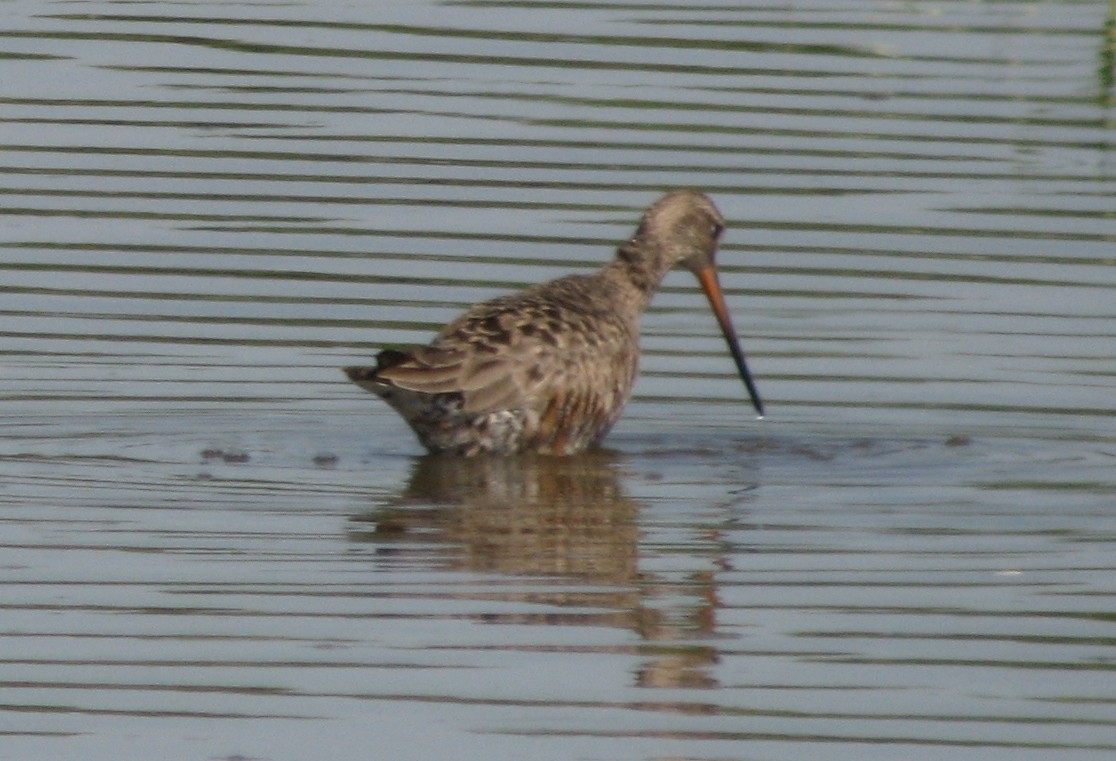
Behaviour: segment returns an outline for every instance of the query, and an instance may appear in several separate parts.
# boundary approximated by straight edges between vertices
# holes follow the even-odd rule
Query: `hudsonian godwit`
[[[465,455],[529,452],[564,455],[577,453],[600,441],[617,420],[636,380],[639,355],[638,339],[641,316],[666,273],[679,263],[695,274],[708,299],[756,411],[762,416],[763,406],[735,334],[719,283],[714,259],[725,221],[709,198],[695,191],[679,190],[667,194],[646,210],[634,235],[619,246],[614,259],[594,274],[568,276],[474,306],[447,326],[426,346],[384,350],[377,355],[375,367],[346,367],[345,372],[353,382],[385,400],[406,420],[427,450]]]

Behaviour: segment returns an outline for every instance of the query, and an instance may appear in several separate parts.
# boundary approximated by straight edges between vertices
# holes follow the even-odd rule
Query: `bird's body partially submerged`
[[[349,379],[387,401],[408,422],[427,450],[465,455],[528,452],[563,455],[577,453],[600,441],[616,421],[631,392],[638,371],[640,318],[666,272],[680,262],[696,273],[712,305],[756,407],[762,414],[762,407],[736,341],[717,281],[713,259],[724,222],[710,200],[700,193],[675,190],[648,208],[634,237],[620,246],[613,261],[594,274],[569,276],[476,305],[444,328],[428,346],[380,352],[375,367],[345,367]]]

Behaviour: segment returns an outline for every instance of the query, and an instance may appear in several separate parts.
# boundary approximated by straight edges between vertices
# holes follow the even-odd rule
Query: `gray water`
[[[1099,0],[1052,2],[557,3],[529,2],[14,2],[0,6],[0,759],[323,759],[1110,759],[1116,749],[1116,88],[1116,4]],[[660,191],[679,185],[708,191],[730,222],[720,257],[723,285],[770,414],[756,422],[702,296],[687,272],[670,275],[645,320],[643,372],[634,398],[603,451],[571,460],[431,461],[389,408],[344,380],[337,367],[367,360],[382,344],[421,342],[470,303],[552,277],[599,266]]]

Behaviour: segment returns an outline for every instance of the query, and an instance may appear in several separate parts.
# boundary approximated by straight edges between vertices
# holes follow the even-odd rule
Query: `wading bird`
[[[707,297],[757,413],[764,409],[732,326],[716,273],[715,256],[725,220],[708,197],[695,191],[677,190],[662,197],[646,210],[634,235],[619,246],[614,259],[594,274],[568,276],[475,305],[440,331],[429,345],[380,351],[375,366],[343,368],[353,382],[382,398],[406,420],[427,450],[469,456],[486,453],[502,455],[526,452],[561,455],[575,454],[602,440],[618,418],[632,390],[638,371],[640,319],[666,272],[680,264],[695,274]]]

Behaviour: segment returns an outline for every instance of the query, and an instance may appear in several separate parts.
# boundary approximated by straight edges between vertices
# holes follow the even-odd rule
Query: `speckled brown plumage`
[[[695,272],[707,295],[756,408],[762,415],[762,407],[732,329],[716,277],[714,258],[724,219],[706,195],[691,191],[674,191],[647,209],[634,236],[620,246],[614,259],[594,274],[569,276],[476,305],[439,332],[430,345],[380,352],[375,367],[346,367],[349,379],[385,400],[408,422],[428,451],[462,454],[534,452],[564,455],[579,452],[601,440],[616,421],[629,396],[637,374],[639,324],[643,312],[665,274],[678,263]]]

